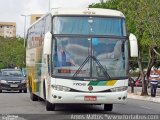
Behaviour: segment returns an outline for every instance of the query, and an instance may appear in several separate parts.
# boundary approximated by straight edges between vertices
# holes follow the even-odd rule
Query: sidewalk
[[[147,101],[156,102],[160,103],[160,95],[159,94],[155,96],[157,97],[152,97],[151,98],[150,93],[147,93],[150,95],[146,96],[141,96],[141,94],[140,96],[141,92],[137,92],[133,93],[128,92],[127,97],[133,99],[143,100]]]

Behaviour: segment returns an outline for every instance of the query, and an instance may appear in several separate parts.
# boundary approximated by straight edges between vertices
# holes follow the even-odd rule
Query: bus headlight
[[[0,80],[0,83],[6,84],[8,82],[5,80]]]
[[[128,89],[128,86],[120,86],[122,87],[117,87],[109,89],[113,92],[119,92],[124,91]]]
[[[70,88],[58,85],[51,85],[54,90],[62,91],[66,91],[66,92],[70,91]]]

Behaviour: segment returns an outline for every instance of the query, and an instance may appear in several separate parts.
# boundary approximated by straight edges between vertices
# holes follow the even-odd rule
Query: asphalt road
[[[115,104],[112,112],[109,112],[103,111],[103,106],[101,105],[57,105],[56,107],[56,111],[46,111],[45,108],[45,102],[43,101],[31,101],[29,97],[29,93],[28,93],[7,92],[3,93],[0,93],[0,114],[5,115],[18,115],[20,119],[21,118],[26,118],[23,120],[36,120],[34,119],[40,120],[44,120],[42,119],[48,120],[52,119],[55,117],[61,117],[59,118],[68,117],[73,117],[75,120],[75,116],[72,115],[78,115],[78,117],[86,119],[84,115],[110,115],[128,114],[160,114],[160,103],[155,103],[146,101],[142,101],[138,100],[128,99],[126,103],[124,104]],[[3,116],[2,118],[6,117],[7,116]],[[68,115],[69,116],[64,116],[64,115]],[[0,120],[1,120],[1,118],[0,116]],[[6,120],[4,119],[2,119],[2,120]],[[105,116],[100,116],[103,117]]]

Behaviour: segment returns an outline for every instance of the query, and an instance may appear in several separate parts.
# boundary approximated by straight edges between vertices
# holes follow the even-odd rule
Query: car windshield
[[[3,76],[22,76],[22,74],[20,70],[3,70],[1,71]]]

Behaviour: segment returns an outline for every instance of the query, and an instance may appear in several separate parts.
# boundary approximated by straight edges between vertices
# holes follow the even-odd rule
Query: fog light
[[[121,97],[118,97],[119,100],[121,100]]]
[[[59,96],[58,95],[58,99],[61,99],[63,97]]]
[[[52,97],[56,99],[58,97],[55,95]]]
[[[126,98],[126,96],[125,96],[121,99],[125,100]]]

